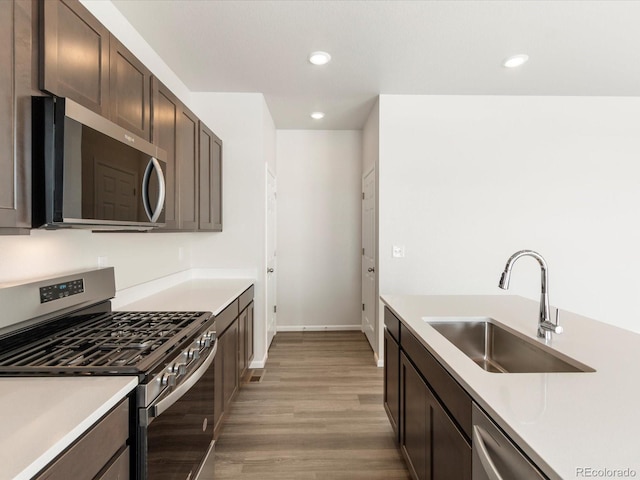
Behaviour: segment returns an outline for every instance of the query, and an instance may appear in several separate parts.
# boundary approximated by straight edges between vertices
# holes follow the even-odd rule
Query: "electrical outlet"
[[[395,258],[404,258],[405,256],[405,246],[403,245],[394,245],[392,249],[392,257]]]

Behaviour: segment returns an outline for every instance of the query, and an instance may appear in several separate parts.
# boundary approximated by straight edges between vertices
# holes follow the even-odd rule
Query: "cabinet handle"
[[[374,267],[370,267],[366,270],[371,273],[375,272],[375,268]]]
[[[490,456],[480,432],[481,428],[474,424],[473,429],[473,439],[472,439],[474,451],[477,451],[477,456],[480,461],[481,465],[489,480],[503,480]]]
[[[273,273],[274,271],[274,269],[272,268],[267,268],[267,273]]]

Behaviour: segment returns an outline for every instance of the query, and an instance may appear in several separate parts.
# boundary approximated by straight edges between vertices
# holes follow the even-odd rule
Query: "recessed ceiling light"
[[[328,63],[331,59],[331,57],[329,53],[321,51],[317,51],[312,53],[309,55],[309,62],[313,64],[314,65],[324,65]]]
[[[518,54],[509,57],[504,60],[503,66],[507,68],[514,68],[522,65],[528,61],[529,57],[525,54]]]
[[[314,112],[310,115],[312,119],[318,120],[323,119],[325,115],[323,112]]]

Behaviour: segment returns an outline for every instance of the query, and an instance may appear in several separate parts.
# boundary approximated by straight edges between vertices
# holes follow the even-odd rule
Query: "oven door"
[[[200,359],[188,376],[167,394],[162,396],[148,407],[141,409],[140,418],[149,419],[146,427],[139,427],[140,456],[139,460],[140,478],[151,480],[195,480],[204,462],[213,449],[214,407],[214,361],[218,346],[217,339],[204,357]]]

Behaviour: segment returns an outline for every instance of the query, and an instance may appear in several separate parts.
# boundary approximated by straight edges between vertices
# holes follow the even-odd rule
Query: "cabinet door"
[[[393,429],[396,434],[396,441],[400,440],[398,426],[400,403],[400,349],[398,344],[385,327],[384,335],[384,406]]]
[[[424,480],[431,479],[431,439],[432,419],[429,388],[404,354],[401,354],[401,396],[400,441],[401,450],[412,476],[416,480]]]
[[[31,225],[30,204],[31,189],[30,184],[31,130],[31,92],[33,84],[31,63],[32,53],[32,3],[24,1],[5,1],[2,6],[3,11],[0,19],[0,95],[0,233],[28,233],[28,230],[17,230],[16,228],[28,229]]]
[[[218,349],[214,363],[214,438],[218,438],[221,428],[225,410],[224,393],[224,364],[225,352],[227,348],[226,339],[223,334],[222,336],[218,338]]]
[[[226,412],[238,388],[238,319],[236,318],[231,325],[225,332],[224,335],[227,339],[223,360],[224,364],[223,380],[224,384],[224,408]]]
[[[110,107],[110,117],[115,123],[145,139],[150,140],[150,92],[151,72],[128,50],[112,35],[110,39],[109,85]]]
[[[151,142],[167,152],[166,165],[166,185],[165,218],[166,225],[165,230],[175,230],[179,228],[179,221],[178,217],[179,209],[178,194],[179,190],[177,164],[176,162],[177,152],[178,119],[182,108],[181,103],[169,89],[154,77],[152,79],[151,126]]]
[[[247,368],[246,345],[247,323],[247,308],[240,313],[238,321],[239,330],[238,341],[238,358],[239,362],[238,366],[239,374],[240,379],[242,379],[245,373]]]
[[[432,471],[434,480],[471,480],[472,472],[472,449],[438,401],[432,396],[433,401],[432,412]]]
[[[179,112],[178,125],[177,150],[177,164],[179,184],[179,218],[181,230],[196,230],[198,226],[199,190],[198,173],[199,153],[198,148],[199,122],[197,117],[183,106]]]
[[[42,32],[41,71],[40,88],[57,96],[68,97],[103,116],[109,117],[109,47],[110,33],[78,0],[40,1]]]
[[[400,397],[400,443],[401,449],[413,478],[417,480],[471,480],[471,468],[472,450],[469,444],[408,358],[402,353],[400,359],[401,380]]]
[[[254,357],[253,331],[254,329],[254,305],[252,301],[247,308],[247,316],[246,341],[246,347],[247,369],[249,366]]]
[[[199,230],[218,231],[222,231],[222,141],[205,125],[200,121],[200,133],[199,184],[200,188],[199,209]]]

